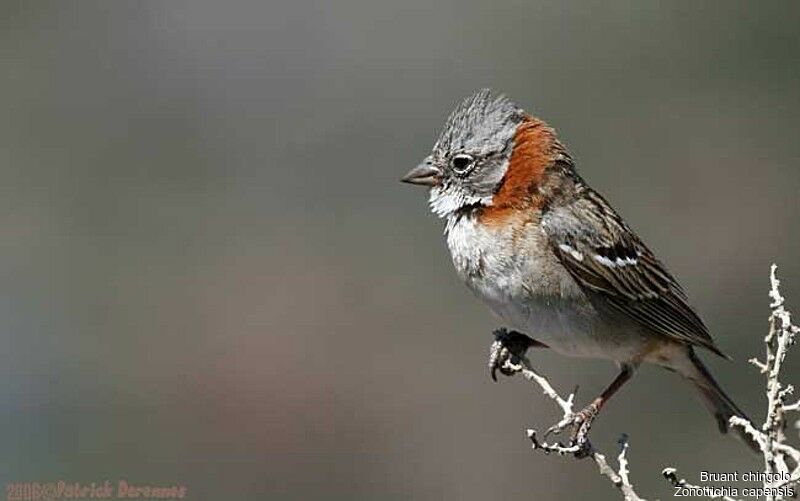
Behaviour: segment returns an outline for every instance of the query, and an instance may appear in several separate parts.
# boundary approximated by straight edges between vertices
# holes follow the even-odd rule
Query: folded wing
[[[565,204],[549,208],[542,216],[542,228],[547,235],[553,252],[594,303],[599,301],[655,332],[687,344],[702,346],[721,356],[726,357],[716,346],[703,322],[688,304],[685,292],[664,266],[631,230],[609,204],[598,194],[584,185],[584,195]]]

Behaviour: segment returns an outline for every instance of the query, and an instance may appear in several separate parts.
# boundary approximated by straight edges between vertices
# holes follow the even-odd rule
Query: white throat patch
[[[453,214],[466,206],[479,204],[486,206],[491,205],[492,196],[482,197],[470,194],[458,186],[449,186],[444,188],[437,186],[430,189],[429,204],[432,212],[441,218],[445,218]]]

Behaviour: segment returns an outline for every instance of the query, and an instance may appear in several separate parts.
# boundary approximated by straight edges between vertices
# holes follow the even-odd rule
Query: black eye
[[[452,159],[452,167],[455,172],[461,174],[466,173],[472,166],[475,160],[470,155],[464,154],[456,154]]]

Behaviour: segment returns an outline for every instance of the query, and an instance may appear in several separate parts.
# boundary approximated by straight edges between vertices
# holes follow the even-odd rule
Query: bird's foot
[[[593,422],[599,413],[600,406],[597,402],[593,402],[580,411],[566,416],[559,422],[549,428],[545,434],[545,438],[553,434],[558,434],[564,431],[569,427],[572,431],[570,437],[570,447],[577,447],[576,457],[586,457],[591,451],[592,447],[588,435]]]
[[[496,372],[499,370],[504,376],[511,376],[521,370],[520,359],[525,356],[528,348],[542,344],[525,335],[514,330],[510,331],[504,328],[498,328],[493,333],[495,339],[490,348],[490,353],[488,365],[492,379],[497,382]]]

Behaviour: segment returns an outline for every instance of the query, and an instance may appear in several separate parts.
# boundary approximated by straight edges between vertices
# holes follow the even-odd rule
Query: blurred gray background
[[[553,404],[518,378],[492,384],[484,367],[491,330],[498,325],[455,277],[442,237],[442,223],[428,213],[425,193],[396,180],[426,155],[452,106],[479,87],[492,86],[557,127],[587,180],[610,200],[680,278],[722,348],[734,357],[734,363],[703,355],[726,388],[753,416],[763,416],[762,382],[745,360],[760,353],[766,327],[768,264],[778,262],[789,304],[800,314],[798,195],[800,188],[800,6],[795,2],[425,2],[347,2],[2,2],[0,124],[0,271],[0,372],[0,476],[3,481],[128,481],[141,484],[186,484],[191,499],[618,499],[617,493],[590,463],[532,453],[524,436],[525,427],[548,427],[557,417]],[[669,464],[696,481],[699,470],[740,471],[762,468],[735,440],[722,437],[689,386],[670,373],[646,367],[608,408],[593,430],[595,445],[615,455],[618,433],[630,433],[632,477],[641,495],[665,498],[673,494],[659,474]],[[612,364],[541,354],[533,358],[560,390],[579,384],[583,403],[616,375]],[[796,359],[786,377],[800,384]]]

